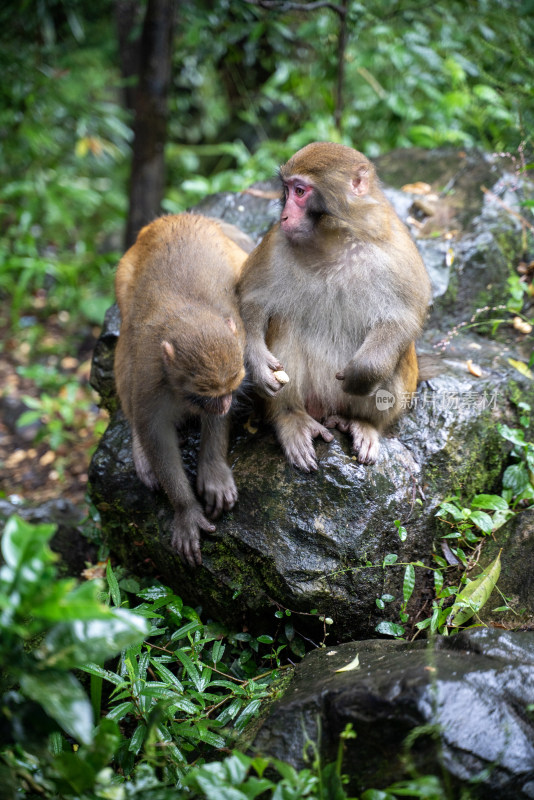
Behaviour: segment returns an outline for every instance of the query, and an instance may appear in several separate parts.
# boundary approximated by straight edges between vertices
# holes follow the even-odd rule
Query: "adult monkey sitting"
[[[241,312],[247,335],[246,360],[256,390],[267,398],[267,411],[289,462],[306,472],[318,468],[312,439],[332,440],[331,427],[350,433],[359,462],[372,464],[379,453],[379,434],[402,413],[402,396],[415,390],[419,376],[414,341],[420,334],[430,299],[430,285],[425,266],[408,232],[381,191],[372,163],[361,153],[341,144],[316,142],[298,151],[279,171],[283,189],[281,217],[247,259],[238,287]],[[379,401],[381,395],[390,400],[385,409]]]

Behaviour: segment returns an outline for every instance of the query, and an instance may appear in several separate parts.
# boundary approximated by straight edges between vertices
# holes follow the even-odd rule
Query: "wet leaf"
[[[497,557],[477,578],[466,585],[462,591],[458,594],[454,603],[447,621],[449,626],[456,627],[460,626],[468,620],[484,606],[495,586],[500,575],[501,566],[500,555],[500,551]]]
[[[526,363],[512,359],[508,359],[508,363],[517,370],[524,376],[532,380],[534,379],[534,375]]]
[[[344,672],[352,671],[360,668],[359,657],[358,653],[351,662],[345,666],[336,670],[337,673]]]
[[[486,512],[479,510],[474,510],[470,515],[471,520],[483,533],[488,534],[492,532],[493,528],[493,523],[492,519]]]
[[[405,571],[403,585],[403,597],[405,605],[408,602],[412,595],[415,585],[415,572],[413,564],[407,564]]]
[[[78,741],[85,743],[91,743],[94,724],[91,705],[80,683],[72,674],[54,670],[46,670],[41,674],[26,674],[21,677],[21,687],[25,695],[40,704],[49,716],[56,720],[61,727]]]
[[[396,623],[395,623],[385,621],[380,623],[376,626],[375,630],[380,633],[385,635],[392,636],[398,638],[403,636],[405,631],[404,627]]]
[[[103,662],[127,647],[142,641],[147,634],[149,629],[145,619],[124,609],[110,609],[104,618],[87,619],[75,619],[71,622],[61,623],[55,626],[47,635],[40,653],[47,665],[68,669],[84,663]]]

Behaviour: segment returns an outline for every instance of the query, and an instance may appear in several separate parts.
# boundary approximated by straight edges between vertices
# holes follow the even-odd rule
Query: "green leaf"
[[[514,495],[520,494],[522,492],[526,489],[530,482],[528,472],[523,463],[513,464],[506,469],[503,476],[503,487],[512,491]]]
[[[147,727],[145,723],[141,722],[138,725],[129,741],[128,750],[136,755],[138,754],[142,747],[146,736],[147,731]]]
[[[376,631],[384,635],[393,636],[398,638],[403,636],[406,630],[400,625],[395,623],[383,621],[378,624],[375,628]]]
[[[120,704],[114,707],[110,710],[106,716],[109,719],[118,722],[131,713],[135,713],[135,707],[133,702],[129,701]]]
[[[183,692],[183,685],[174,674],[168,668],[161,664],[155,659],[151,659],[151,663],[154,668],[159,676],[163,681],[169,685],[173,686],[178,692]]]
[[[199,739],[204,742],[216,748],[221,748],[225,747],[226,742],[224,738],[217,734],[203,727],[198,726],[198,731]]]
[[[507,511],[509,506],[506,500],[500,495],[480,494],[475,496],[471,502],[471,507],[497,511]]]
[[[201,692],[205,689],[205,684],[196,666],[188,655],[182,650],[175,651],[175,656],[180,660],[184,667],[187,675],[194,685],[197,691]]]
[[[108,559],[106,567],[106,577],[108,584],[112,601],[115,607],[120,607],[121,603],[121,594],[118,582],[112,568],[110,560]]]
[[[85,743],[90,743],[92,739],[94,723],[91,705],[87,696],[78,680],[71,674],[56,670],[46,670],[41,673],[23,674],[20,681],[21,688],[25,695],[41,705],[49,716],[53,718],[66,732],[78,741]]]
[[[485,511],[476,510],[471,512],[470,516],[470,520],[481,530],[486,534],[492,533],[493,528],[493,523],[492,519]]]
[[[405,605],[409,600],[413,593],[415,585],[415,572],[413,564],[408,564],[406,567],[404,576],[403,585],[403,596]]]
[[[78,668],[89,674],[102,678],[117,686],[124,684],[124,678],[96,664],[86,664],[78,666]]]
[[[398,559],[398,555],[394,554],[389,554],[385,556],[382,566],[384,567],[389,566],[390,566],[394,565]]]
[[[203,626],[202,624],[195,620],[195,621],[190,622],[180,628],[172,634],[171,641],[173,642],[185,637],[189,633],[199,630],[202,630]]]
[[[1,544],[1,549],[6,565],[13,568],[25,566],[25,582],[30,582],[29,576],[34,575],[36,579],[42,572],[42,567],[38,572],[34,572],[36,562],[42,561],[50,564],[58,559],[48,547],[47,543],[56,531],[57,526],[52,524],[45,524],[33,525],[23,520],[17,515],[13,515],[6,522]]]
[[[235,727],[240,733],[245,727],[252,717],[258,712],[261,705],[261,699],[257,699],[250,702],[243,710],[238,717],[235,722]]]
[[[449,626],[456,627],[463,624],[481,609],[487,601],[496,584],[499,577],[501,568],[500,552],[497,557],[477,578],[466,585],[462,591],[458,594],[450,612],[447,622]]]
[[[442,516],[445,514],[450,514],[456,522],[465,519],[465,515],[464,510],[459,508],[451,503],[447,502],[442,502],[436,515],[437,516]]]
[[[102,619],[78,620],[56,625],[47,635],[39,653],[46,665],[67,669],[81,665],[85,662],[103,662],[130,645],[142,642],[148,631],[147,621],[126,609],[108,609],[109,614]]]

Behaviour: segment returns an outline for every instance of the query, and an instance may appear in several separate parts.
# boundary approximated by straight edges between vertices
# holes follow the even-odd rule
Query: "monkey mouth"
[[[231,393],[215,397],[204,396],[191,394],[187,396],[188,402],[197,409],[203,412],[211,415],[222,416],[228,413],[232,404],[233,396]]]

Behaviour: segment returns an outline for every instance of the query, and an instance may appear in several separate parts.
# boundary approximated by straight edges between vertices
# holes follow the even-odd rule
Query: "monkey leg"
[[[140,480],[149,488],[153,490],[157,489],[159,484],[148,458],[143,448],[138,433],[132,425],[132,450],[135,469]]]
[[[296,467],[306,472],[317,470],[317,462],[313,443],[313,439],[321,436],[325,442],[330,442],[333,438],[333,434],[304,411],[285,409],[272,417],[278,437],[288,461]]]
[[[134,457],[137,471],[142,481],[152,481],[151,489],[159,485],[166,493],[174,509],[172,528],[171,545],[183,561],[193,567],[198,566],[202,563],[200,543],[200,531],[213,532],[216,528],[204,515],[203,509],[195,497],[193,491],[183,467],[174,420],[160,412],[160,416],[148,414],[134,434],[133,441]]]
[[[207,515],[214,520],[224,511],[231,510],[237,501],[238,494],[231,470],[226,461],[227,454],[230,422],[228,416],[212,416],[208,417],[203,415],[201,426],[201,439],[197,473],[197,491],[203,499]]]

